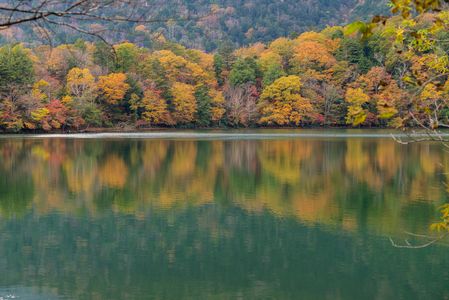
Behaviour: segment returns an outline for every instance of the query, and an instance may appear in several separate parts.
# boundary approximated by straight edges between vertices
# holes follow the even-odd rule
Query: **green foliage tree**
[[[281,65],[275,64],[270,64],[267,69],[263,74],[263,85],[266,86],[270,85],[271,84],[276,80],[286,75],[286,74]]]
[[[214,69],[215,75],[217,79],[218,84],[221,86],[224,84],[224,74],[223,76],[224,68],[224,62],[223,57],[219,54],[218,53],[214,55]]]
[[[137,46],[131,43],[123,43],[115,46],[116,62],[116,71],[121,72],[129,72],[135,70],[138,64],[138,60],[139,50]]]
[[[243,59],[239,59],[235,62],[229,75],[229,79],[230,83],[234,86],[238,86],[250,83],[254,84],[255,83],[259,73],[258,67],[256,61],[252,58],[245,58]]]
[[[17,45],[7,45],[0,48],[0,92],[7,92],[14,89],[19,91],[29,85],[31,85],[34,79],[34,70],[33,63],[30,57],[30,52],[18,43]]]
[[[115,55],[113,49],[107,44],[103,42],[97,42],[95,45],[95,49],[93,55],[93,57],[94,63],[102,67],[106,74],[107,73],[114,70],[115,70]]]
[[[211,109],[211,105],[212,99],[209,94],[209,89],[207,86],[203,85],[201,86],[196,88],[195,93],[195,98],[197,103],[196,122],[200,127],[206,127],[210,125],[211,121],[212,114]]]

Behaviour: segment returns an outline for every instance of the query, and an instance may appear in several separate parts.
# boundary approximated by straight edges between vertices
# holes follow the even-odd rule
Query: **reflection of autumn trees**
[[[5,175],[0,180],[0,209],[4,216],[33,207],[42,213],[57,211],[69,214],[88,212],[95,215],[108,208],[118,212],[141,215],[148,209],[157,208],[183,209],[208,203],[233,204],[254,212],[259,212],[268,209],[278,215],[295,217],[304,222],[324,223],[348,229],[366,226],[383,232],[406,226],[417,226],[406,212],[419,204],[431,208],[438,206],[447,196],[440,183],[447,180],[448,157],[438,145],[423,144],[404,147],[391,140],[379,139],[355,139],[334,140],[215,141],[181,141],[159,140],[114,141],[49,139],[43,140],[11,139],[0,141],[0,172]],[[427,216],[420,218],[421,222],[431,222]]]
[[[107,187],[114,188],[123,188],[126,183],[128,175],[128,168],[122,158],[115,154],[106,157],[104,164],[101,167],[99,173],[99,179],[101,183]]]

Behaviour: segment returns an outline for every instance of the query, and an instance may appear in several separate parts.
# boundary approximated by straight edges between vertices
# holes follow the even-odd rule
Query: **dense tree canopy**
[[[53,48],[45,46],[26,47],[22,44],[6,45],[0,48],[0,130],[5,131],[38,130],[81,130],[91,127],[128,126],[143,127],[166,126],[198,127],[223,126],[374,126],[379,127],[426,126],[433,128],[445,126],[449,118],[448,98],[449,92],[449,49],[447,45],[449,22],[449,12],[444,10],[412,17],[392,17],[372,28],[372,33],[363,36],[350,25],[328,27],[319,32],[310,31],[291,38],[281,37],[267,44],[255,43],[247,47],[234,49],[224,42],[214,54],[190,49],[162,38],[152,39],[152,48],[142,47],[135,43],[123,42],[111,48],[104,44],[80,40]]]

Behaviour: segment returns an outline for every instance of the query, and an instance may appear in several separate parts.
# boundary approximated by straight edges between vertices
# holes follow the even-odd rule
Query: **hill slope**
[[[202,16],[202,18],[185,21],[162,22],[149,25],[139,31],[135,31],[135,24],[113,24],[109,23],[97,24],[81,24],[86,27],[99,26],[104,27],[106,37],[112,42],[127,40],[139,43],[148,43],[149,37],[144,35],[158,33],[173,41],[180,42],[186,46],[211,50],[215,49],[220,41],[231,41],[236,47],[256,42],[267,42],[281,36],[294,35],[305,31],[321,29],[328,25],[344,24],[357,19],[367,19],[375,14],[388,12],[387,0],[281,0],[277,1],[269,0],[177,0],[173,1],[151,0],[143,0],[140,13],[146,16],[152,16],[157,19],[167,20],[171,19],[177,20],[186,16]],[[17,39],[29,42],[38,39],[31,37],[33,31],[29,28],[23,27],[16,33],[0,32],[8,42]],[[56,31],[56,40],[60,43],[73,42],[79,35],[59,27]],[[105,13],[112,15],[128,13],[123,8]],[[0,0],[0,3],[9,1]]]

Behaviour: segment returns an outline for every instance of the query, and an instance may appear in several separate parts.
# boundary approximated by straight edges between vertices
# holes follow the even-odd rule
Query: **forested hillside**
[[[319,32],[310,31],[293,38],[279,38],[267,44],[257,43],[238,49],[223,46],[214,54],[187,48],[159,37],[150,49],[128,42],[116,44],[112,49],[104,43],[93,43],[81,40],[53,48],[48,46],[26,47],[20,44],[10,44],[0,47],[0,130],[12,132],[31,130],[82,130],[93,127],[127,126],[131,128],[137,127],[284,126],[350,126],[395,127],[424,125],[438,128],[437,120],[448,121],[449,111],[446,101],[449,96],[449,51],[448,43],[449,11],[444,11],[437,14],[425,14],[415,19],[391,18],[385,24],[374,29],[371,35],[363,37],[351,27],[330,26]]]
[[[388,13],[387,0],[284,0],[280,1],[262,0],[185,0],[181,1],[145,0],[136,0],[142,2],[138,7],[138,15],[150,16],[150,20],[160,21],[137,26],[133,23],[111,23],[92,20],[82,22],[81,27],[99,32],[111,43],[117,43],[126,40],[142,46],[151,47],[153,38],[162,35],[171,40],[182,44],[186,46],[210,51],[216,49],[221,41],[231,42],[236,46],[242,46],[257,42],[269,42],[281,36],[290,36],[294,37],[303,32],[313,30],[322,30],[325,26],[341,25],[357,19],[366,20],[375,14]],[[0,31],[0,42],[26,41],[31,44],[46,42],[46,36],[38,27],[22,26]],[[67,27],[59,26],[51,29],[52,42],[56,44],[71,43],[83,35]],[[128,7],[118,7],[104,11],[104,16],[126,16],[130,13]],[[95,37],[82,36],[87,39]],[[7,3],[11,0],[0,0]]]

